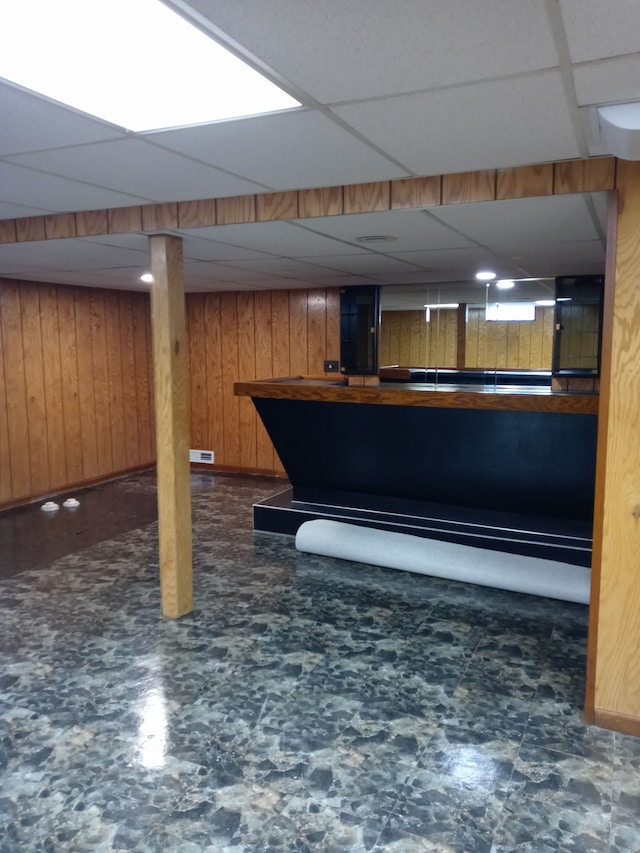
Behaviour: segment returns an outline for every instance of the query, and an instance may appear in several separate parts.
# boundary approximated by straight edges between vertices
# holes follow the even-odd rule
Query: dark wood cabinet
[[[604,276],[563,276],[556,279],[555,325],[552,375],[557,376],[599,376],[602,329],[602,314],[604,290]]]
[[[378,371],[378,342],[380,322],[380,288],[377,284],[342,288],[340,294],[340,371],[346,375],[375,375]]]

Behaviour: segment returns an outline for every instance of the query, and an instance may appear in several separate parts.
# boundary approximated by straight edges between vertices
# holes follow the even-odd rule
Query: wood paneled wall
[[[34,498],[154,462],[155,458],[149,300],[145,294],[0,280],[0,506]]]
[[[192,449],[214,450],[216,466],[283,474],[284,470],[250,399],[235,397],[233,387],[235,382],[277,376],[310,375],[322,376],[324,359],[339,359],[339,289],[189,294],[187,298],[191,391]]]
[[[146,294],[0,280],[0,507],[26,501],[155,462],[155,435],[149,298]],[[237,398],[232,390],[235,381],[293,375],[323,375],[323,360],[339,358],[339,289],[191,294],[186,299],[191,391],[191,447],[215,451],[215,464],[228,469],[285,473],[250,400]]]
[[[430,322],[426,323],[424,310],[399,311],[383,311],[380,331],[379,358],[380,366],[396,365],[409,366],[431,366],[455,368],[457,355],[457,334],[458,326],[456,310],[443,309],[439,311],[432,311]]]
[[[554,308],[550,307],[537,307],[535,322],[485,322],[483,308],[470,308],[468,312],[465,347],[466,355],[464,367],[492,369],[551,369],[553,338]],[[432,312],[430,323],[426,323],[424,311],[384,311],[382,317],[380,343],[380,365],[456,367],[457,313],[454,309]]]
[[[571,305],[563,308],[562,317],[563,330],[560,339],[559,363],[564,367],[593,370],[598,368],[600,345],[600,311],[597,305]]]
[[[535,321],[520,322],[484,321],[485,308],[470,308],[468,312],[466,343],[466,367],[472,368],[550,370],[552,363],[554,308],[537,306]]]

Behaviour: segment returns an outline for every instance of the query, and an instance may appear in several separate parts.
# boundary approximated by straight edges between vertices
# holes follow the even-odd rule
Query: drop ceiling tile
[[[520,244],[524,246],[530,241],[545,242],[559,242],[577,239],[596,239],[598,235],[587,208],[585,197],[578,195],[569,195],[541,198],[519,199],[471,204],[452,205],[440,207],[437,213],[439,219],[462,232],[481,245],[492,247],[501,243]]]
[[[318,286],[317,284],[306,280],[282,279],[265,289],[282,290],[311,290]],[[340,283],[344,286],[344,281]],[[262,287],[258,289],[265,290]],[[334,286],[330,284],[327,286]]]
[[[273,258],[273,255],[240,246],[236,246],[205,239],[200,239],[196,237],[183,237],[183,254],[185,259],[204,261],[217,261],[256,260]]]
[[[415,272],[415,268],[412,264],[384,255],[371,252],[366,254],[344,256],[340,261],[338,269],[346,273],[361,275],[374,276],[382,275],[385,272],[410,273]]]
[[[252,193],[264,189],[255,184],[227,174],[136,138],[127,139],[15,156],[10,161],[52,174],[84,181],[120,192],[127,192],[155,202],[172,201]]]
[[[303,258],[304,261],[328,272],[333,271],[338,271],[347,272],[354,264],[357,265],[360,257],[365,263],[367,258],[378,256],[374,253],[365,251],[360,248],[360,252],[349,254],[329,254],[325,253],[315,256],[307,256]]]
[[[22,243],[0,244],[0,275],[8,275],[14,272],[33,270],[57,264],[58,258],[54,252],[46,250],[43,246],[53,246],[53,240],[49,243]]]
[[[597,105],[609,102],[619,102],[631,100],[640,100],[640,55],[635,55],[606,60],[575,67],[573,71],[578,105]]]
[[[43,269],[33,273],[13,276],[18,279],[95,288],[110,288],[135,291],[148,290],[148,286],[143,286],[136,277],[135,271],[127,270],[120,270],[109,274],[104,271],[90,270],[91,271],[79,270],[53,271]]]
[[[435,250],[416,258],[416,263],[423,263],[425,270],[425,281],[437,281],[439,276],[446,277],[451,273],[458,278],[474,280],[476,272],[481,269],[486,268],[493,270],[498,278],[509,278],[519,274],[518,266],[509,259],[489,250],[477,247],[472,249],[461,249],[454,252],[446,250],[442,251]],[[413,253],[407,253],[407,259],[411,258]],[[404,253],[398,257],[405,257]]]
[[[193,229],[186,230],[184,233],[214,240],[219,243],[268,254],[272,256],[299,257],[329,252],[333,254],[361,252],[363,247],[356,247],[324,235],[300,227],[290,222],[280,221],[218,226],[213,228]]]
[[[558,276],[565,275],[573,276],[582,275],[601,275],[603,272],[602,266],[596,262],[569,261],[564,260],[560,261],[552,261],[547,265],[543,265],[538,275]]]
[[[396,210],[380,212],[298,220],[303,227],[352,243],[359,247],[359,251],[368,248],[384,253],[434,248],[462,247],[470,245],[470,241],[457,233],[429,214],[419,210]],[[370,243],[357,242],[359,237],[370,235],[389,236],[395,238],[390,242]]]
[[[93,236],[78,239],[90,245],[95,244],[102,246],[110,246],[118,248],[136,250],[136,251],[148,253],[149,249],[149,236],[142,233],[122,233],[120,234],[113,234]]]
[[[463,269],[476,270],[479,265],[489,263],[495,256],[488,250],[482,247],[473,246],[459,249],[435,249],[423,251],[413,251],[397,253],[396,257],[401,260],[429,270],[448,269]]]
[[[309,276],[315,279],[319,279],[330,274],[331,270],[321,266],[294,258],[272,258],[259,260],[235,261],[229,263],[236,269],[251,271],[257,274],[263,273],[269,275],[280,277],[298,278],[302,279]]]
[[[510,0],[453,0],[427,4],[422,0],[404,0],[400,8],[387,0],[326,0],[314,3],[293,3],[289,0],[256,0],[248,5],[230,0],[189,0],[194,9],[300,89],[324,103],[404,92],[550,67],[558,62],[544,0],[514,3]]]
[[[425,280],[424,273],[410,274],[391,271],[379,271],[375,278],[376,283],[383,285],[390,285],[397,286],[420,282],[424,284]],[[437,277],[437,282],[441,281],[440,277]]]
[[[0,277],[26,279],[42,271],[52,272],[55,268],[51,265],[30,261],[26,255],[21,257],[7,258],[4,252],[0,252]]]
[[[572,62],[580,62],[631,53],[640,52],[640,9],[637,0],[615,0],[615,2],[603,2],[603,0],[560,0],[560,4],[568,46]]]
[[[266,187],[281,190],[391,179],[409,174],[321,113],[302,110],[161,132],[147,135],[155,144],[212,165],[241,175]]]
[[[198,275],[185,271],[185,290],[188,292],[234,292],[243,291],[247,292],[254,291],[258,288],[251,284],[247,285],[237,282],[232,282],[207,276],[203,271]]]
[[[5,219],[10,219],[34,216],[56,212],[54,210],[27,206],[22,204],[0,201],[0,220]]]
[[[188,265],[189,274],[203,278],[209,278],[214,281],[223,281],[235,284],[246,284],[250,289],[257,286],[261,282],[266,286],[276,278],[260,271],[240,269],[224,264],[212,262],[204,262],[196,261]]]
[[[527,267],[544,265],[546,269],[548,264],[557,262],[599,264],[602,272],[604,271],[605,257],[605,248],[599,240],[587,240],[571,242],[554,242],[528,243],[524,249],[522,244],[515,245],[498,243],[493,248],[511,260],[518,264]]]
[[[375,144],[420,175],[479,170],[580,157],[581,150],[575,135],[560,73],[556,71],[547,71],[528,76],[370,102],[334,108],[337,114]]]
[[[147,262],[147,253],[94,243],[84,239],[38,241],[25,244],[13,244],[0,246],[0,263],[13,252],[16,257],[27,257],[32,265],[48,267],[55,270],[96,269],[134,266],[139,267]]]
[[[5,81],[0,81],[0,114],[3,118],[0,124],[0,156],[112,139],[125,137],[125,131],[13,86]]]
[[[58,212],[98,209],[110,207],[127,206],[144,203],[146,199],[125,193],[116,192],[79,181],[47,174],[12,163],[0,162],[0,201]]]

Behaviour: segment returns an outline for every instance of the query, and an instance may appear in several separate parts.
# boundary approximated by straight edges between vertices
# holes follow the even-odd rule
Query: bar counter
[[[299,376],[235,383],[235,394],[250,397],[284,466],[292,487],[289,492],[254,507],[254,529],[293,534],[306,518],[339,518],[361,524],[584,565],[590,565],[595,471],[598,395],[554,392],[549,388],[382,383],[379,387],[347,386],[341,376],[334,379]]]
[[[298,376],[238,382],[234,384],[235,395],[263,398],[400,406],[515,411],[550,412],[585,414],[598,414],[599,396],[595,393],[557,392],[545,387],[539,388],[528,386],[488,386],[483,387],[447,384],[381,382],[378,387],[359,387],[347,386],[345,380]]]

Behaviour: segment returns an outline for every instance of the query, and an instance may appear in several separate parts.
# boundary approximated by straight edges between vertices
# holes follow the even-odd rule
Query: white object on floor
[[[41,510],[47,512],[51,512],[59,510],[59,505],[52,501],[47,501],[41,506]]]
[[[67,508],[74,508],[79,506],[79,502],[77,499],[73,498],[69,498],[64,501],[63,506]]]
[[[590,569],[562,562],[502,552],[322,519],[303,522],[296,535],[296,548],[301,551],[475,584],[585,604],[590,602]]]

